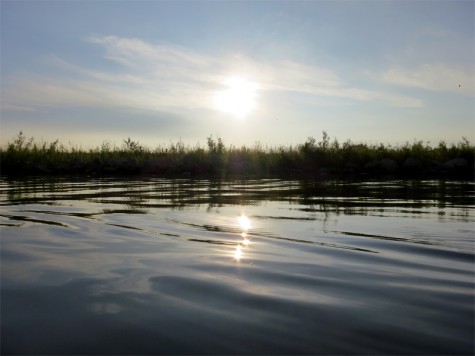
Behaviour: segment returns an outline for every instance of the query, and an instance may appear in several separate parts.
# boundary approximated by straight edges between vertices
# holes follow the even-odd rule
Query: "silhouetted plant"
[[[224,151],[225,147],[223,142],[221,138],[219,137],[218,136],[217,141],[213,139],[212,135],[210,135],[207,139],[207,143],[209,152],[213,153],[222,154]]]
[[[138,141],[132,141],[129,136],[129,138],[127,140],[123,140],[124,151],[125,150],[126,152],[135,153],[133,154],[141,153],[144,151],[144,147],[141,145],[140,145]]]

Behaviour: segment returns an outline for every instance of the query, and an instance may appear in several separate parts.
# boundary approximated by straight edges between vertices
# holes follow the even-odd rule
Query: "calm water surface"
[[[300,354],[474,354],[474,285],[475,187],[473,182],[427,181],[311,182],[273,180],[227,181],[148,179],[38,179],[28,180],[0,179],[1,271],[1,353],[52,354]]]

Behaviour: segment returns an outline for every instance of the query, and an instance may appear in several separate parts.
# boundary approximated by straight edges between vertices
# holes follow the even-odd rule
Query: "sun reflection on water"
[[[249,218],[243,214],[237,219],[238,221],[238,225],[241,230],[241,234],[240,235],[241,239],[238,243],[234,252],[233,256],[235,261],[238,262],[242,259],[243,255],[243,248],[245,248],[250,244],[250,240],[247,233],[248,231],[251,227],[252,226]]]
[[[239,225],[242,230],[246,231],[250,229],[251,225],[249,218],[243,214],[238,218]]]
[[[238,261],[241,259],[242,255],[242,249],[241,245],[238,245],[235,250],[234,254],[234,258],[237,262]]]

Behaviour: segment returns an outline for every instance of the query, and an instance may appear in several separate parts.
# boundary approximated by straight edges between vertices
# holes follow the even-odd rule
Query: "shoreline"
[[[226,178],[276,178],[319,179],[373,177],[378,178],[388,176],[404,178],[436,179],[452,178],[473,180],[475,175],[475,147],[465,138],[457,144],[447,145],[443,140],[436,146],[430,146],[419,141],[401,146],[380,145],[369,145],[362,143],[354,143],[348,140],[341,144],[335,138],[332,142],[324,130],[320,143],[310,136],[305,143],[292,146],[263,147],[257,144],[251,148],[245,147],[225,146],[221,138],[208,137],[206,148],[185,146],[183,142],[173,143],[168,147],[160,146],[152,150],[129,138],[123,141],[122,147],[113,147],[105,143],[96,149],[84,150],[73,148],[66,148],[57,140],[51,143],[36,143],[33,137],[29,139],[20,131],[16,138],[4,148],[0,148],[0,175],[9,176],[34,175],[134,176]]]
[[[181,161],[174,161],[164,158],[144,160],[138,160],[134,158],[111,159],[84,161],[75,159],[59,164],[40,162],[19,162],[7,165],[2,160],[0,175],[9,178],[15,178],[21,176],[51,176],[115,177],[119,176],[134,177],[190,178],[217,179],[313,179],[317,180],[334,179],[356,179],[367,178],[384,179],[388,178],[405,179],[450,179],[475,180],[475,170],[466,159],[455,158],[442,163],[436,161],[424,162],[411,158],[407,159],[401,164],[394,160],[384,159],[368,162],[362,165],[347,164],[342,167],[319,166],[301,162],[293,167],[280,168],[276,167],[261,167],[250,161],[244,161],[218,162],[214,165],[209,162],[205,164],[185,164]]]

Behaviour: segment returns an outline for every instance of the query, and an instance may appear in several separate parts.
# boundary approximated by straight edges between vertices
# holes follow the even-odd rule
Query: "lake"
[[[329,181],[257,180],[231,181],[150,178],[37,178],[27,179],[0,179],[1,224],[1,354],[408,354],[474,354],[474,327],[475,183],[465,181],[377,180]]]

